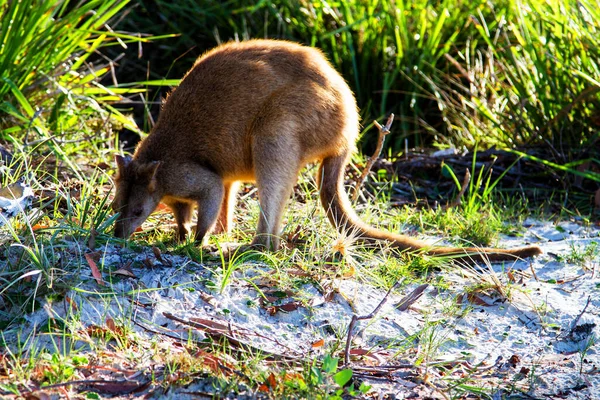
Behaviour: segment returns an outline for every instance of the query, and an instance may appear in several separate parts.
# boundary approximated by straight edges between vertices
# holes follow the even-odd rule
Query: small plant
[[[242,266],[247,263],[248,260],[256,258],[260,253],[253,250],[245,250],[244,246],[234,249],[234,250],[222,247],[217,243],[217,247],[221,263],[221,275],[219,293],[223,293],[229,282],[234,272]]]
[[[591,333],[586,340],[585,344],[584,345],[579,352],[580,363],[579,374],[582,375],[583,373],[584,364],[587,362],[586,357],[591,349],[596,345],[597,341],[597,339],[593,332]]]
[[[362,383],[357,390],[353,385],[346,386],[350,383],[353,374],[351,369],[338,370],[339,359],[326,354],[323,360],[321,368],[312,367],[310,371],[310,377],[309,382],[314,386],[320,388],[324,392],[325,398],[335,400],[340,400],[345,396],[356,396],[366,394],[371,387]]]
[[[570,250],[569,254],[559,256],[559,260],[563,262],[573,263],[579,265],[585,265],[599,258],[600,256],[600,246],[597,241],[591,241],[591,242],[582,247],[574,243],[570,243]]]
[[[43,353],[41,359],[41,364],[37,367],[41,370],[44,380],[50,385],[67,381],[74,377],[76,371],[76,367],[89,364],[89,361],[87,357],[83,356],[61,357],[58,353]]]

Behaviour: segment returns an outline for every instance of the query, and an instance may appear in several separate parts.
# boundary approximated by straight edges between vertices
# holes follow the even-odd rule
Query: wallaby
[[[167,98],[157,122],[151,132],[138,146],[132,158],[117,156],[116,193],[112,208],[120,213],[115,225],[115,236],[126,239],[140,226],[162,201],[172,209],[177,225],[179,241],[186,239],[194,205],[198,206],[195,240],[202,241],[208,232],[222,233],[230,230],[238,182],[255,182],[258,189],[260,216],[252,246],[277,249],[283,211],[300,171],[308,163],[321,161],[317,179],[322,204],[331,223],[341,232],[352,234],[363,242],[385,241],[395,248],[421,250],[434,255],[451,255],[479,260],[483,257],[495,260],[533,256],[541,253],[540,247],[534,246],[513,249],[436,247],[412,238],[375,229],[362,222],[354,212],[344,189],[344,170],[353,151],[359,130],[359,117],[354,96],[347,84],[319,50],[286,41],[266,40],[252,40],[224,44],[200,56],[178,86]]]

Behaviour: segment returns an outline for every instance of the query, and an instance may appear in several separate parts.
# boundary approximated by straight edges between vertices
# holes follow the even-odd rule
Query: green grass
[[[221,41],[236,39],[272,37],[293,40],[323,49],[354,90],[366,124],[391,112],[396,114],[397,120],[387,145],[401,151],[407,138],[413,144],[502,146],[508,148],[521,145],[551,144],[560,156],[568,160],[577,156],[570,149],[588,148],[599,140],[597,114],[600,103],[600,69],[598,63],[600,20],[598,7],[591,1],[575,1],[505,0],[491,4],[483,1],[468,2],[448,0],[438,2],[361,0],[323,2],[232,0],[218,6],[209,1],[149,2],[139,0],[126,23],[128,29],[158,34],[179,32],[180,36],[160,44],[160,51],[148,53],[151,74],[178,78],[191,65],[194,57]],[[374,132],[363,139],[368,147],[375,144]],[[135,65],[121,72],[140,74]]]

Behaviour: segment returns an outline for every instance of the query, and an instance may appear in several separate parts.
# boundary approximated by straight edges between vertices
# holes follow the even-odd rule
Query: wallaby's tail
[[[431,246],[425,242],[403,235],[386,232],[374,228],[361,221],[353,209],[344,188],[344,171],[348,156],[346,155],[325,158],[320,167],[318,175],[318,182],[322,204],[330,221],[338,231],[354,235],[360,238],[362,242],[372,243],[379,241],[384,241],[401,250],[421,250],[431,255],[445,255],[480,261],[487,259],[492,261],[531,257],[542,253],[541,249],[537,246],[532,246],[510,249],[482,248],[460,248]]]

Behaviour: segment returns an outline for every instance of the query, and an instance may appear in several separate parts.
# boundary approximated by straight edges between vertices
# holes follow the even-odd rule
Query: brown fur
[[[162,200],[174,211],[180,239],[185,239],[194,205],[199,207],[195,238],[201,241],[212,228],[221,233],[230,229],[238,181],[257,182],[261,211],[253,244],[271,249],[278,248],[281,217],[300,170],[308,163],[321,161],[318,179],[322,203],[332,224],[340,231],[352,233],[365,242],[384,241],[399,249],[422,249],[431,254],[449,254],[480,259],[477,253],[484,252],[493,260],[536,255],[542,251],[536,246],[510,250],[432,247],[423,242],[404,236],[377,230],[363,223],[353,211],[343,187],[344,169],[354,149],[359,129],[359,119],[354,96],[342,77],[333,69],[319,50],[281,41],[255,40],[222,45],[200,57],[176,90],[171,93],[153,130],[137,148],[132,160],[118,156],[117,191],[114,206],[121,214],[115,225],[115,236],[126,238],[143,222]]]

